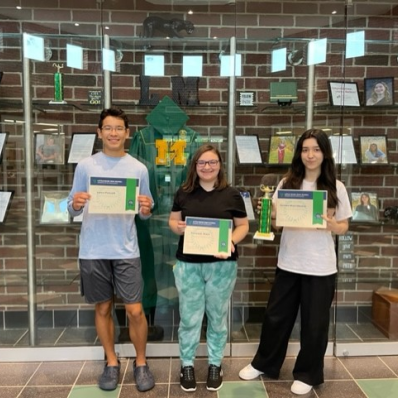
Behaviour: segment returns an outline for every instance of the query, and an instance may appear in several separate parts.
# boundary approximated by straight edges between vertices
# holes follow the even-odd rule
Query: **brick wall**
[[[388,137],[388,152],[390,164],[381,166],[361,165],[339,166],[339,172],[349,191],[369,191],[377,193],[381,210],[396,203],[397,185],[396,165],[398,161],[397,142],[397,107],[341,109],[329,107],[328,80],[345,80],[357,82],[362,102],[365,77],[397,77],[398,9],[394,1],[356,1],[353,6],[345,9],[345,1],[284,1],[280,2],[238,1],[236,6],[194,6],[194,15],[186,15],[186,6],[161,6],[138,0],[120,2],[86,0],[74,1],[33,1],[22,1],[23,10],[17,11],[12,1],[5,1],[0,8],[2,47],[0,54],[0,71],[5,72],[0,87],[1,129],[10,132],[0,168],[0,188],[16,191],[5,223],[0,225],[0,273],[7,281],[0,286],[0,310],[26,310],[26,236],[24,142],[23,126],[6,120],[23,120],[22,101],[22,75],[21,32],[46,36],[46,46],[52,50],[51,58],[45,62],[31,62],[33,119],[39,129],[45,123],[59,124],[64,135],[67,155],[72,135],[78,132],[95,132],[100,107],[90,106],[87,101],[89,89],[102,89],[101,53],[103,32],[111,36],[111,48],[121,49],[123,56],[112,76],[112,96],[115,104],[121,105],[130,116],[133,132],[146,125],[145,117],[152,108],[148,106],[138,106],[145,40],[141,40],[143,20],[150,14],[190,19],[196,28],[191,40],[185,32],[181,32],[187,39],[167,41],[157,39],[150,41],[155,50],[166,55],[166,77],[151,78],[151,93],[171,96],[171,77],[179,75],[184,51],[203,55],[203,74],[199,86],[200,107],[183,107],[190,118],[188,125],[203,136],[222,135],[225,141],[219,146],[224,153],[227,148],[227,114],[229,79],[219,77],[219,54],[228,53],[229,37],[235,35],[238,40],[238,52],[242,54],[242,76],[236,79],[237,91],[255,91],[255,104],[253,108],[236,107],[236,134],[255,134],[259,136],[264,161],[267,162],[270,136],[287,127],[297,134],[305,129],[308,67],[304,63],[274,74],[270,72],[270,50],[285,45],[289,51],[302,50],[306,56],[307,39],[329,38],[327,61],[315,67],[315,91],[314,127],[331,127],[333,133],[351,132],[359,160],[359,137],[365,135],[384,135]],[[43,309],[73,309],[86,307],[78,292],[77,247],[79,226],[75,224],[63,226],[45,226],[39,224],[42,190],[70,190],[74,166],[66,164],[49,167],[34,167],[34,174],[36,266],[38,271],[38,308]],[[354,235],[356,274],[342,275],[337,300],[343,306],[370,306],[372,291],[381,285],[394,287],[398,264],[396,225],[389,223],[351,226]],[[251,232],[241,247],[240,275],[233,297],[237,306],[263,306],[267,299],[277,254],[279,234],[274,243],[255,243],[252,238],[257,226],[252,222]],[[65,43],[81,44],[84,48],[87,59],[85,70],[64,68],[65,98],[68,102],[67,106],[58,107],[47,105],[53,98],[53,63],[66,63]],[[287,167],[242,166],[236,165],[236,185],[246,187],[257,197],[261,177],[267,173],[285,174]],[[298,84],[299,101],[292,106],[281,108],[269,102],[269,82],[294,79]],[[345,33],[363,29],[366,33],[366,56],[344,60]]]

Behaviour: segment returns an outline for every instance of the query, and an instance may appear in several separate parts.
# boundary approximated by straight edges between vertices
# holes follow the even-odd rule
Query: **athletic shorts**
[[[143,282],[141,272],[141,265],[140,258],[132,259],[110,260],[101,260],[79,259],[81,283],[81,293],[85,298],[86,302],[93,304],[112,300],[115,293],[126,304],[142,302]]]

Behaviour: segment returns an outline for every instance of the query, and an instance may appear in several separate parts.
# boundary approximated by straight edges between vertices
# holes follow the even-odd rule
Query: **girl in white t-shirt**
[[[282,233],[275,279],[265,313],[258,350],[252,362],[240,371],[239,376],[245,380],[251,380],[262,374],[272,378],[278,378],[286,353],[291,332],[295,323],[299,310],[301,319],[300,348],[293,371],[294,381],[290,390],[297,395],[307,394],[315,386],[323,383],[324,356],[327,348],[330,311],[335,292],[336,266],[336,254],[333,234],[345,234],[348,229],[348,220],[352,215],[351,205],[345,188],[342,182],[337,180],[331,144],[327,135],[323,130],[310,129],[303,133],[297,143],[291,166],[285,177],[281,180],[273,197],[273,208],[272,217],[274,226],[277,193],[278,189],[324,190],[328,192],[328,211],[322,218],[326,221],[327,229],[292,228],[285,227]]]

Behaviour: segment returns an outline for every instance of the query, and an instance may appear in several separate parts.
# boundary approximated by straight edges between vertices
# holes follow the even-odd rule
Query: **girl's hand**
[[[177,228],[178,234],[183,235],[185,233],[186,223],[185,221],[178,221],[177,224]]]

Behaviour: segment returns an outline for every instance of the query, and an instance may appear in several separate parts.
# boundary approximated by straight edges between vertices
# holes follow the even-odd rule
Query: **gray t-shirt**
[[[76,192],[88,192],[90,177],[135,178],[139,179],[139,195],[146,195],[152,198],[149,187],[148,171],[145,165],[127,154],[122,157],[110,157],[100,152],[79,162],[76,168],[72,188],[68,197],[68,211],[72,217],[79,216],[83,210],[83,218],[80,236],[79,259],[123,259],[140,257],[134,214],[89,214],[87,205],[81,211],[76,211],[72,208],[73,196]]]

